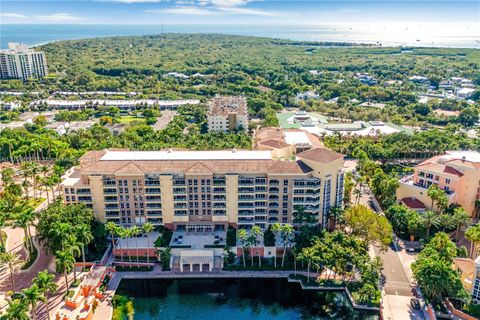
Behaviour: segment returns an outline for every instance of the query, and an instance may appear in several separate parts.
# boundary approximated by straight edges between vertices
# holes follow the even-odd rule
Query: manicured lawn
[[[46,201],[46,198],[40,197],[36,198],[38,199],[30,198],[28,201],[28,205],[32,207],[32,208],[36,208],[45,201]]]
[[[121,116],[119,119],[120,123],[130,123],[134,121],[138,121],[145,122],[145,119],[143,118],[138,118],[134,116]]]

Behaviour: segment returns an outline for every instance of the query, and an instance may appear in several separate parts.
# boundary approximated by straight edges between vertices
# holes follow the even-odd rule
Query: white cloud
[[[35,17],[37,18],[44,21],[53,22],[71,22],[80,21],[84,19],[82,17],[74,16],[69,13],[52,13],[54,14],[46,15],[39,15]]]
[[[275,12],[272,12],[261,10],[247,8],[227,7],[218,7],[217,9],[220,11],[227,13],[245,15],[251,15],[272,16],[278,16],[279,14]]]
[[[233,7],[242,6],[247,4],[250,2],[252,2],[252,0],[210,0],[210,3],[215,6],[220,7]]]
[[[3,17],[12,18],[26,18],[28,17],[22,14],[14,13],[4,13],[0,15]]]
[[[251,0],[196,0],[192,1],[186,0],[179,0],[175,2],[176,6],[164,9],[159,9],[145,10],[145,12],[156,13],[165,13],[189,15],[210,15],[208,16],[217,15],[250,15],[273,16],[278,16],[278,12],[272,12],[256,9],[249,8],[244,6],[250,2],[254,2]],[[124,1],[128,0],[121,0]]]
[[[157,13],[169,13],[173,14],[192,15],[204,16],[207,15],[214,15],[218,13],[213,10],[204,8],[202,8],[195,6],[176,6],[174,7],[173,7],[161,10],[146,10],[146,12]]]

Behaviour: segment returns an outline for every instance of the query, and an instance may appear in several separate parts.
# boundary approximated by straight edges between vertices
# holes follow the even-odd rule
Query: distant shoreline
[[[314,26],[288,25],[282,26],[264,25],[164,25],[165,33],[186,34],[219,34],[245,36],[305,42],[317,42],[332,45],[350,44],[356,46],[405,47],[476,49],[480,48],[480,40],[477,36],[445,37],[440,35],[435,38],[422,40],[421,36],[409,38],[391,40],[391,38],[375,34],[371,32],[364,32],[359,29],[345,28],[330,26]],[[0,28],[2,35],[0,47],[6,48],[8,42],[22,42],[31,47],[38,47],[52,42],[121,36],[145,36],[162,34],[159,25],[77,25],[69,24],[47,25],[25,24],[2,24]]]

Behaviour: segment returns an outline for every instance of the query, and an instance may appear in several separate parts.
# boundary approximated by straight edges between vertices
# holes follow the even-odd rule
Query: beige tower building
[[[270,151],[119,151],[112,150],[87,152],[81,159],[80,166],[69,172],[62,185],[64,203],[83,203],[92,208],[101,222],[111,221],[125,226],[140,225],[147,221],[157,225],[163,225],[171,229],[207,232],[217,230],[225,230],[228,226],[249,228],[256,224],[265,229],[271,223],[292,223],[295,208],[301,207],[317,216],[320,224],[325,225],[329,209],[334,206],[342,206],[344,180],[342,155],[323,148],[316,148],[298,154],[295,160],[274,160]]]
[[[247,102],[244,96],[217,96],[209,102],[209,110],[207,114],[208,122],[208,131],[220,131],[225,132],[239,130],[244,130],[248,129],[248,115]]]

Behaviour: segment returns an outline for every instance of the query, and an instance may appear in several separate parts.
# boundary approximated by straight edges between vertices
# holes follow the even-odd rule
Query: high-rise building
[[[208,129],[210,132],[215,131],[222,131],[224,132],[248,129],[248,115],[247,102],[244,96],[217,96],[209,102],[209,110],[207,114],[208,120]]]
[[[0,51],[0,78],[8,78],[25,80],[34,77],[43,77],[47,75],[47,64],[44,52],[39,51],[35,51],[27,47],[26,45],[17,43],[8,43],[9,49],[3,50]]]
[[[319,224],[326,226],[330,207],[342,205],[344,188],[343,155],[324,148],[317,148],[298,153],[295,160],[274,159],[270,151],[130,151],[109,150],[88,152],[81,158],[79,167],[69,172],[62,184],[63,198],[66,204],[82,203],[92,208],[100,222],[112,221],[125,226],[140,225],[148,221],[156,225],[163,225],[170,229],[192,232],[211,232],[217,230],[226,230],[227,226],[249,228],[255,225],[265,228],[274,223],[293,223],[293,213],[301,208],[317,217]]]

